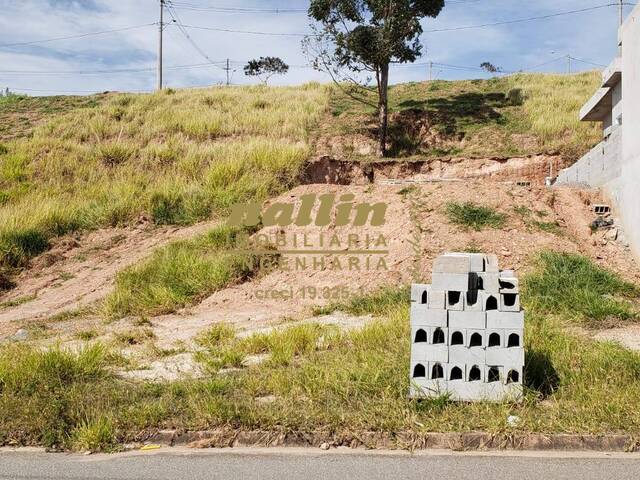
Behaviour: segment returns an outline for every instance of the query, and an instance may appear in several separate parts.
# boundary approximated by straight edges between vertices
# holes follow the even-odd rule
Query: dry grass
[[[594,71],[575,75],[519,74],[485,80],[440,81],[399,84],[390,88],[390,156],[414,158],[455,156],[468,157],[499,156],[508,157],[538,153],[561,153],[570,158],[577,158],[601,140],[601,132],[597,124],[578,122],[578,111],[599,85],[599,74]],[[371,158],[368,154],[357,154],[363,139],[353,136],[357,134],[375,141],[375,117],[373,109],[354,101],[336,90],[331,101],[333,120],[323,127],[323,137],[341,136],[344,157],[361,160]]]
[[[31,257],[47,249],[51,238],[71,231],[124,224],[144,213],[159,224],[189,224],[224,213],[232,203],[250,199],[261,201],[288,188],[295,182],[303,163],[309,154],[309,131],[326,110],[329,90],[316,83],[296,88],[216,88],[141,95],[113,95],[95,108],[78,110],[62,115],[34,131],[32,138],[7,142],[0,151],[0,268],[6,270],[24,267]]]

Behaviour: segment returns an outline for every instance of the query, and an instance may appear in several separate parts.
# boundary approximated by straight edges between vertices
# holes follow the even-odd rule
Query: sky
[[[33,95],[78,94],[102,91],[149,91],[155,89],[158,39],[159,0],[0,0],[0,87]],[[392,83],[427,80],[429,76],[429,62],[435,62],[430,74],[438,79],[487,78],[478,66],[486,60],[508,72],[526,69],[550,72],[568,72],[567,54],[572,57],[571,71],[598,69],[610,63],[617,50],[618,8],[614,6],[538,20],[457,30],[450,29],[542,16],[605,5],[616,0],[446,0],[444,11],[436,18],[423,20],[423,56],[413,65],[393,66],[391,74]],[[176,88],[217,84],[225,81],[224,61],[230,59],[232,84],[253,84],[260,80],[245,76],[242,67],[248,60],[262,56],[278,56],[292,67],[286,75],[271,79],[272,84],[299,84],[314,80],[328,82],[329,77],[310,68],[301,47],[302,34],[310,31],[310,22],[305,12],[285,10],[307,10],[309,0],[174,0],[173,12],[192,40],[188,39],[169,14],[165,11],[164,49],[165,85]],[[51,41],[47,40],[104,31],[111,33]],[[236,31],[267,32],[277,35],[255,35]],[[282,8],[283,12],[255,12]],[[626,5],[625,15],[634,7]]]

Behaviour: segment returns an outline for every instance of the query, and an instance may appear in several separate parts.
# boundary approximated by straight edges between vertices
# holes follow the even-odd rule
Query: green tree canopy
[[[244,68],[245,75],[250,76],[257,76],[266,84],[273,75],[280,74],[284,74],[288,72],[289,66],[281,59],[277,57],[261,57],[258,59],[250,60]]]
[[[336,81],[348,80],[354,83],[359,83],[353,76],[339,74],[345,69],[354,73],[369,72],[375,75],[378,96],[379,130],[379,153],[383,156],[386,152],[386,141],[388,125],[388,97],[389,67],[390,63],[402,63],[413,62],[421,55],[423,47],[419,39],[423,31],[421,20],[426,17],[436,17],[444,6],[444,0],[310,0],[309,17],[319,23],[320,28],[316,28],[316,35],[305,40],[306,51],[314,56],[313,64],[316,68],[329,72]]]

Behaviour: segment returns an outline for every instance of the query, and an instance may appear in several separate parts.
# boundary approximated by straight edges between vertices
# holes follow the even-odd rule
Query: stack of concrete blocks
[[[496,255],[458,253],[447,253],[434,261],[432,285],[414,284],[411,291],[411,334],[410,397],[435,397],[447,394],[455,401],[518,401],[522,396],[522,387],[524,360],[524,313],[520,306],[519,283],[514,272],[509,270],[500,271]]]

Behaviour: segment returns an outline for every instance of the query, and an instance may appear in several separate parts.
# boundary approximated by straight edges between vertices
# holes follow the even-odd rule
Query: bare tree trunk
[[[388,92],[389,70],[389,64],[380,66],[380,70],[378,87],[379,99],[378,109],[379,121],[379,136],[378,154],[380,157],[384,157],[387,151],[386,147],[388,130]]]

